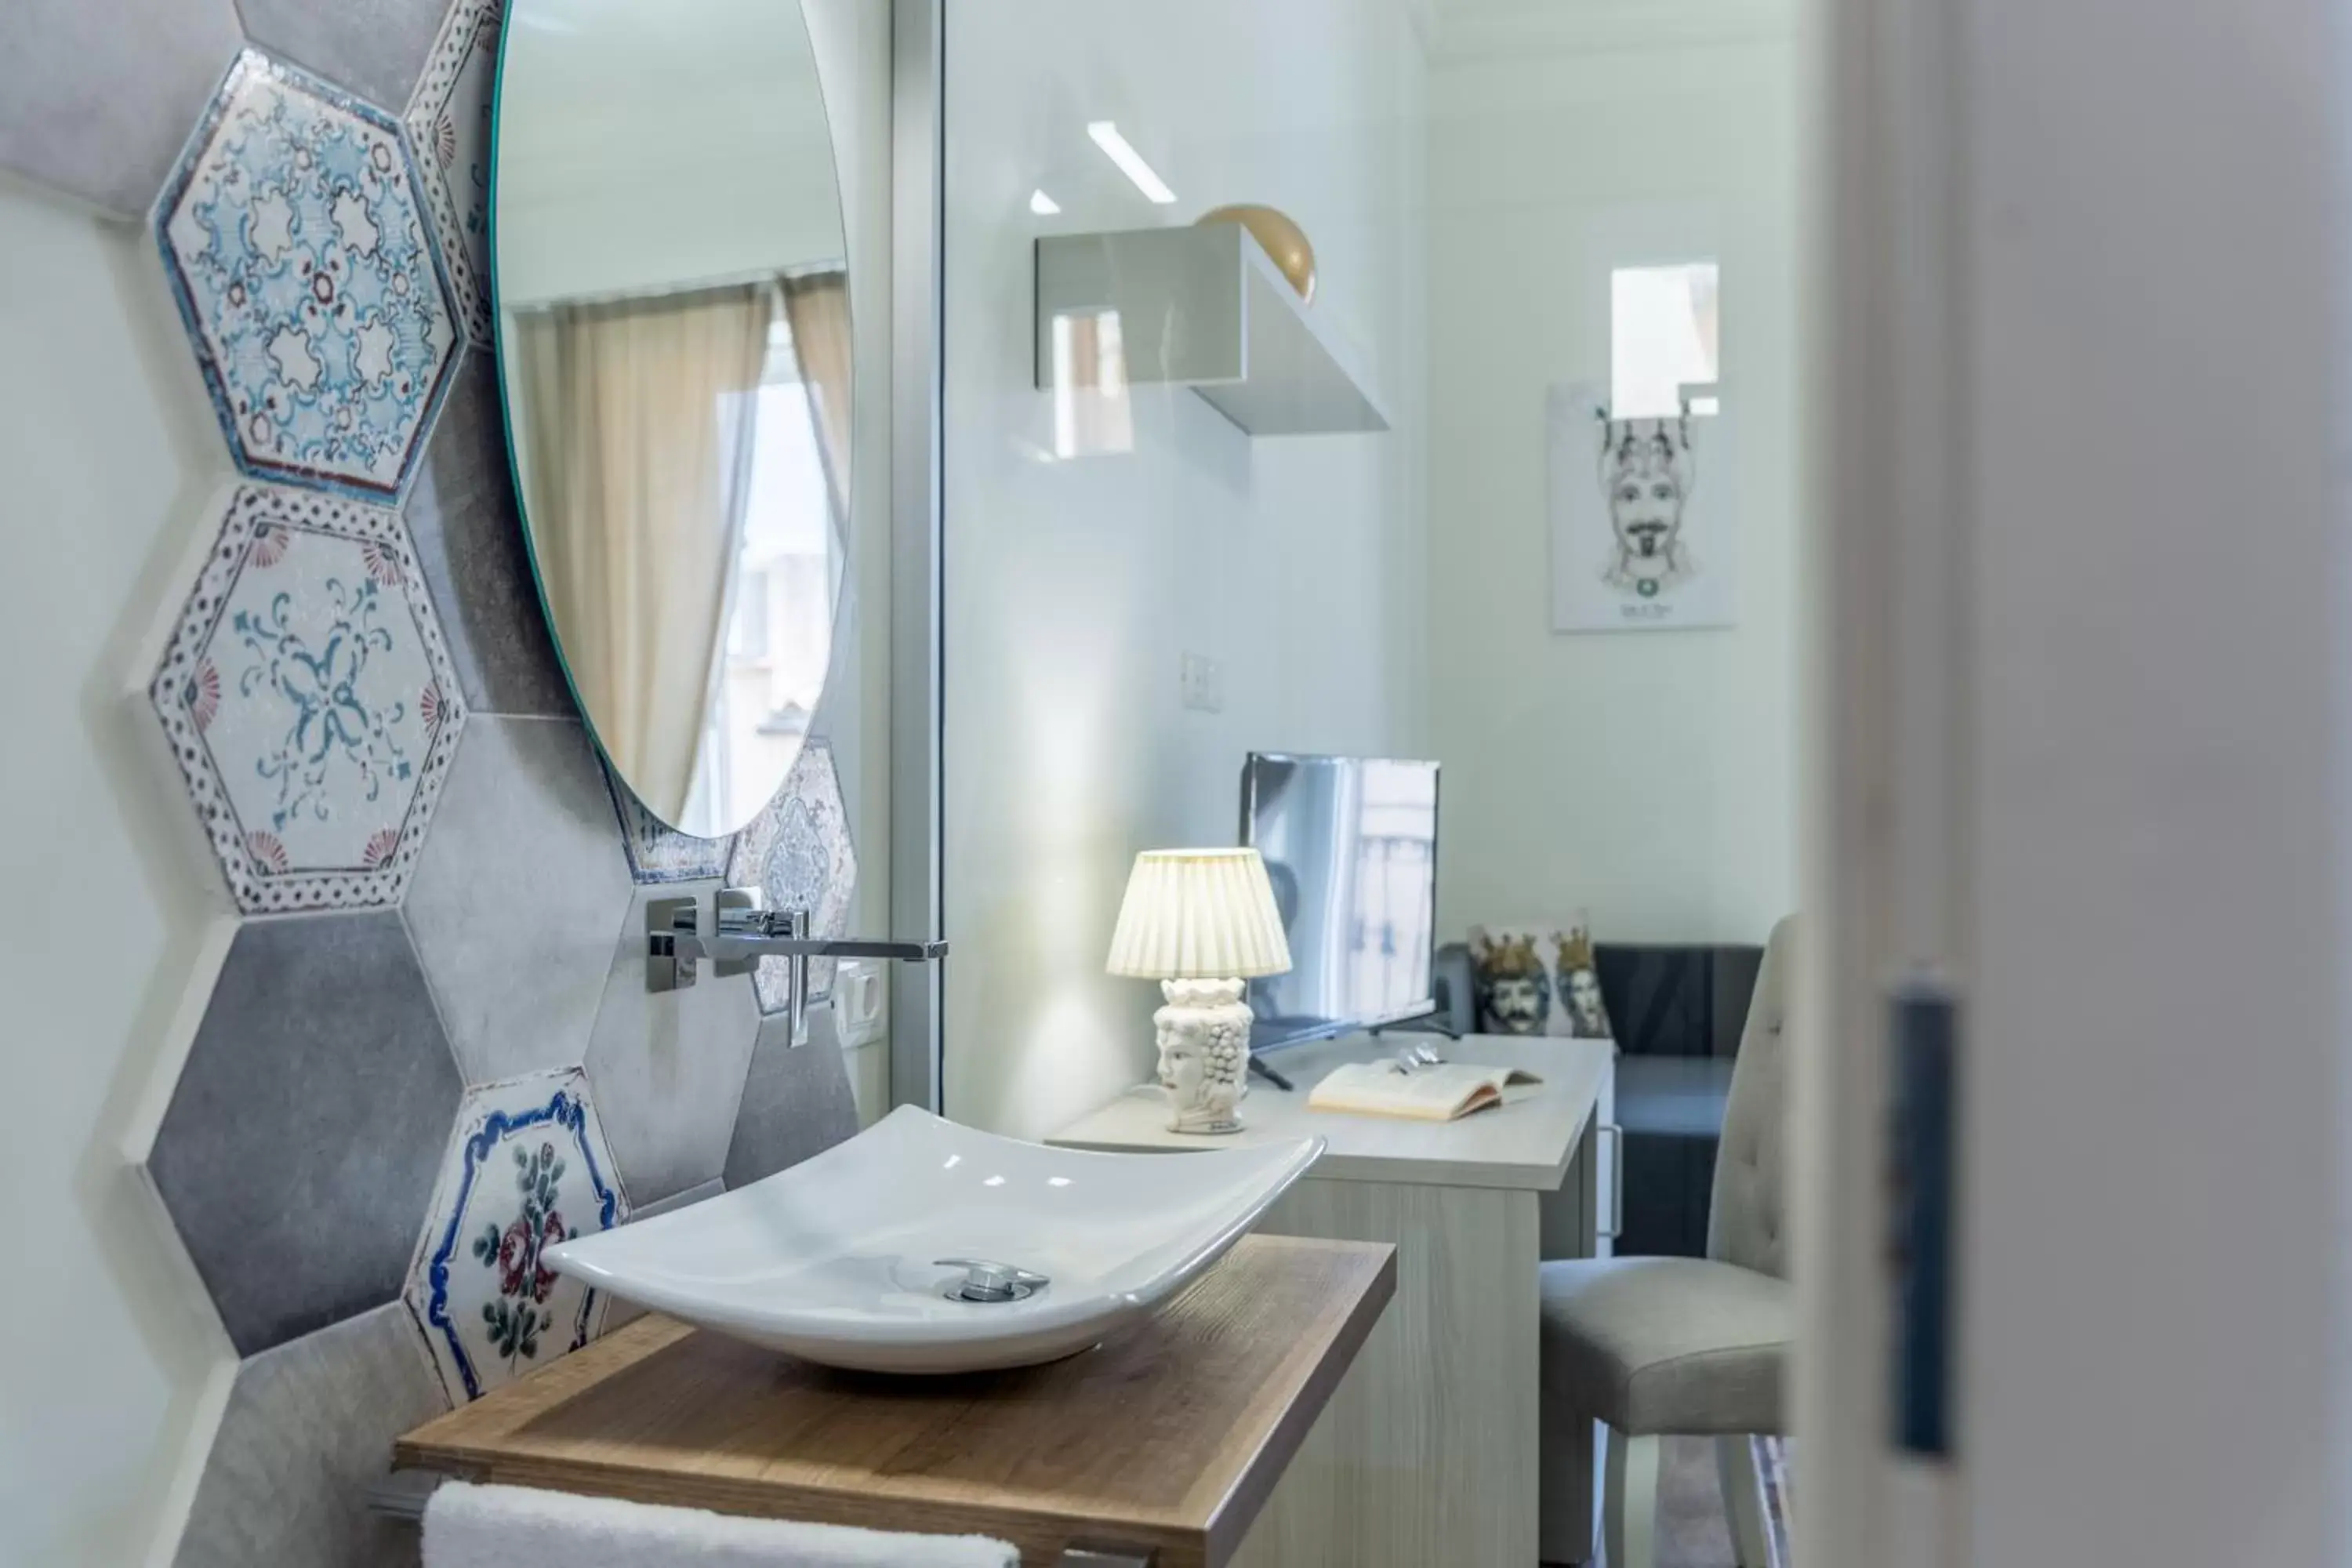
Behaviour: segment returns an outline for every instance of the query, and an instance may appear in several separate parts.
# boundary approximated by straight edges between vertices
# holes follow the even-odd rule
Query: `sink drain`
[[[949,1281],[940,1288],[947,1300],[971,1304],[1002,1304],[1025,1300],[1048,1284],[1048,1277],[1006,1264],[982,1259],[946,1258],[935,1260],[936,1266],[964,1268],[963,1278]]]

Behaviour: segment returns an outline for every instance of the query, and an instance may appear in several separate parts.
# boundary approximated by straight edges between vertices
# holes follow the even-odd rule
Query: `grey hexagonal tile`
[[[475,720],[442,797],[435,828],[417,866],[403,910],[467,1083],[482,1084],[583,1060],[634,890],[595,756],[582,724],[568,721],[483,717]]]
[[[715,1178],[661,1200],[633,1208],[627,1223],[637,1223],[684,1208],[720,1194],[725,1191],[724,1183]],[[604,1331],[611,1332],[645,1315],[647,1310],[625,1300],[614,1298],[607,1308]]]
[[[336,0],[330,5],[312,0],[236,0],[246,33],[251,41],[327,78],[375,104],[395,109],[406,102],[425,67],[449,0]]]
[[[586,1343],[602,1330],[606,1298],[545,1267],[541,1253],[567,1237],[607,1229],[627,1218],[629,1203],[604,1138],[584,1073],[572,1068],[530,1075],[468,1091],[448,1142],[404,1295],[452,1401],[467,1401]]]
[[[10,0],[0,11],[0,165],[121,216],[138,217],[148,210],[204,106],[244,42],[232,0],[122,0],[99,6],[83,0]]]
[[[493,714],[577,718],[577,712],[542,612],[509,471],[494,357],[485,351],[468,350],[462,358],[444,412],[436,425],[403,511],[440,615],[460,685],[475,710]]]
[[[646,910],[653,898],[694,896],[706,905],[719,884],[713,881],[640,890],[613,958],[585,1065],[601,1107],[605,1129],[629,1191],[643,1202],[663,1199],[721,1174],[761,1016],[748,976],[719,978],[705,964],[696,985],[656,994],[646,990]]]
[[[824,740],[810,740],[770,805],[736,837],[726,875],[730,885],[761,887],[772,910],[810,910],[816,935],[844,936],[857,873],[856,859],[832,748]],[[788,970],[784,960],[762,960],[754,971],[755,985],[763,1012],[774,1014],[787,1005]],[[821,958],[811,963],[811,998],[830,995],[835,962]]]
[[[157,203],[153,223],[166,272],[235,461],[249,475],[326,488],[363,500],[394,500],[404,490],[453,370],[459,332],[451,293],[400,129],[389,117],[320,79],[248,48],[238,57]],[[351,8],[304,5],[320,15]]]
[[[724,1173],[727,1188],[736,1189],[797,1163],[856,1134],[859,1129],[857,1107],[829,1008],[810,1014],[808,1042],[794,1049],[790,1043],[789,1019],[780,1015],[764,1019],[740,1107]]]
[[[238,1369],[173,1558],[175,1568],[253,1568],[261,1564],[331,1563],[340,1568],[415,1568],[417,1550],[416,1530],[368,1510],[367,1491],[385,1477],[394,1439],[450,1407],[425,1347],[404,1305],[395,1301],[247,1359]]]
[[[397,513],[286,486],[239,485],[225,503],[211,548],[151,684],[151,700],[240,909],[254,913],[395,903],[413,873],[467,714],[417,561]]]
[[[650,812],[607,764],[607,785],[623,831],[633,878],[639,885],[656,885],[720,878],[725,874],[735,843],[735,838],[701,839],[669,827]]]
[[[247,922],[236,936],[144,1164],[240,1354],[252,1355],[397,1298],[462,1086],[408,938],[396,914],[383,911]]]
[[[404,117],[468,334],[477,344],[493,344],[488,249],[491,131],[501,15],[499,0],[457,0],[444,19]]]

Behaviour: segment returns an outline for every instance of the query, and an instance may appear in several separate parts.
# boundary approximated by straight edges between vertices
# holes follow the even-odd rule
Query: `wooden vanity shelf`
[[[1095,1350],[1044,1367],[936,1378],[896,1378],[831,1371],[658,1317],[646,1317],[397,1441],[394,1464],[485,1481],[882,1530],[984,1534],[1016,1543],[1028,1568],[1044,1568],[1072,1550],[1120,1554],[1161,1568],[1223,1568],[1391,1299],[1396,1281],[1393,1247],[1252,1235],[1158,1316]]]

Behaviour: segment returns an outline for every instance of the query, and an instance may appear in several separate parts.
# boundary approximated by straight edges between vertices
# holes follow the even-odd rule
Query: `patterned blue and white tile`
[[[604,770],[609,793],[621,825],[633,881],[639,885],[657,885],[715,879],[724,875],[734,843],[731,837],[705,839],[677,831],[654,816],[606,763]]]
[[[583,1071],[575,1068],[528,1076],[471,1090],[461,1106],[404,1295],[452,1400],[462,1404],[587,1343],[601,1331],[608,1303],[603,1295],[545,1266],[543,1251],[568,1237],[608,1229],[625,1219],[630,1210]]]
[[[502,10],[499,0],[458,0],[445,17],[404,118],[467,331],[476,344],[494,343],[490,310],[488,247],[491,124]]]
[[[467,716],[440,628],[403,523],[395,512],[287,486],[235,486],[150,687],[152,705],[239,907],[249,914],[397,903],[411,876]]]
[[[813,933],[823,936],[845,935],[857,874],[856,859],[833,750],[828,741],[810,740],[771,805],[738,835],[726,868],[729,885],[761,887],[770,910],[808,910]],[[788,969],[784,960],[770,959],[759,963],[752,978],[763,1014],[780,1013],[788,1004]],[[836,963],[820,958],[810,963],[811,999],[829,996]]]
[[[398,124],[384,113],[299,70],[249,48],[240,54],[197,127],[155,207],[154,229],[167,275],[235,460],[247,475],[313,485],[364,500],[393,500],[404,492],[450,378],[459,331],[451,289]]]

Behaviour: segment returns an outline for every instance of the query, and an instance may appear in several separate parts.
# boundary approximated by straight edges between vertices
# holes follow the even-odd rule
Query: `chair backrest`
[[[1766,946],[1734,1069],[1715,1171],[1707,1243],[1707,1257],[1782,1278],[1787,1276],[1785,1178],[1787,1052],[1796,978],[1795,952],[1801,920],[1792,914],[1777,923]]]
[[[1601,943],[1594,944],[1596,973],[1619,1047],[1628,1055],[1734,1058],[1749,1009],[1762,950],[1748,944]]]

